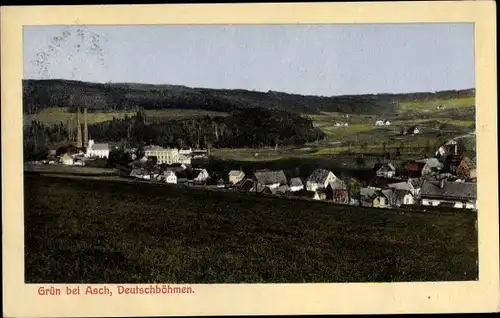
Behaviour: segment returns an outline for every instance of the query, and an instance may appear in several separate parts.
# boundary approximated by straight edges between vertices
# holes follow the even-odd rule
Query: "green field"
[[[27,283],[272,283],[343,282],[446,281],[476,280],[478,276],[477,257],[477,236],[474,216],[462,214],[407,213],[403,214],[393,211],[339,206],[318,202],[312,202],[263,197],[257,200],[253,195],[143,184],[139,185],[100,180],[56,178],[25,175],[25,279]]]
[[[195,109],[163,109],[161,110],[145,110],[147,117],[150,122],[159,122],[174,119],[205,116],[224,116],[228,113],[201,110]],[[68,108],[58,107],[54,107],[52,108],[48,108],[37,114],[29,115],[24,115],[24,121],[29,122],[33,120],[37,120],[49,125],[58,124],[61,122],[65,123],[69,120],[76,123],[76,113],[69,113]],[[128,110],[120,110],[122,111],[90,113],[87,114],[88,123],[93,124],[113,120],[113,118],[122,119],[126,116],[132,116],[136,114],[136,111]]]
[[[413,110],[426,111],[431,111],[441,109],[447,109],[458,108],[469,107],[475,104],[475,96],[466,97],[449,99],[439,99],[422,101],[400,102],[399,105],[401,111]]]

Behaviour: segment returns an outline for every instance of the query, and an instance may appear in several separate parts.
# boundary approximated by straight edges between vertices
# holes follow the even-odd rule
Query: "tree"
[[[365,161],[364,157],[360,156],[357,156],[355,159],[355,161],[359,168],[360,167],[364,167],[366,162]]]

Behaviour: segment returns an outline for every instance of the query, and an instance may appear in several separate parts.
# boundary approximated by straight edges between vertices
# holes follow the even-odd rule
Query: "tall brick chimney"
[[[85,107],[84,110],[84,125],[83,140],[83,144],[86,149],[88,146],[89,138],[88,133],[88,129],[87,112],[87,107]]]
[[[77,138],[76,143],[78,148],[82,148],[83,147],[82,138],[82,133],[81,128],[82,130],[80,119],[80,109],[78,106],[77,111]]]

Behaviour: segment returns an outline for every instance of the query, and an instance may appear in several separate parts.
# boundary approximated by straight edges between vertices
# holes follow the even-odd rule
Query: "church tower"
[[[83,145],[86,149],[88,147],[89,143],[88,127],[87,114],[87,107],[85,107],[84,110],[84,124],[83,141]]]
[[[82,138],[82,129],[80,119],[80,109],[78,106],[77,111],[77,135],[76,146],[77,148],[81,148],[83,147]]]

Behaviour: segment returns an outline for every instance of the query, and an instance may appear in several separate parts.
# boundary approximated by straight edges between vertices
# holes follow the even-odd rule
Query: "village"
[[[207,169],[203,164],[210,154],[206,149],[178,148],[165,148],[155,145],[150,145],[142,148],[121,149],[128,159],[125,165],[119,166],[119,174],[126,178],[145,180],[152,182],[252,193],[367,207],[384,208],[417,207],[445,207],[472,210],[476,210],[476,160],[459,153],[456,140],[451,139],[436,150],[434,157],[411,160],[401,169],[397,169],[388,159],[373,166],[374,178],[352,190],[352,185],[337,176],[331,171],[323,168],[317,168],[308,177],[303,179],[297,176],[287,176],[283,170],[257,170],[248,175],[242,169],[226,171],[224,175]],[[110,160],[110,151],[119,149],[106,143],[98,143],[89,138],[85,109],[83,128],[77,130],[76,146],[50,150],[47,160],[35,164],[47,164],[63,166],[90,166],[96,161]],[[80,124],[80,114],[78,110],[77,119]]]

